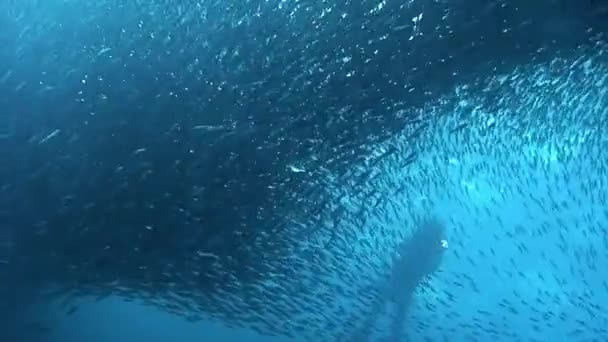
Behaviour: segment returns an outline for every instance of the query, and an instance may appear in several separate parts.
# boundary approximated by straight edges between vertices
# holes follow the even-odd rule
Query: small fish
[[[191,128],[194,130],[199,131],[211,132],[228,130],[223,126],[219,125],[197,125]]]
[[[97,56],[100,56],[112,50],[112,49],[108,47],[103,47],[105,48],[100,49],[98,53],[97,52]]]
[[[298,167],[294,165],[289,165],[288,168],[291,171],[295,173],[303,173],[307,171],[304,168]]]
[[[45,137],[38,142],[38,144],[43,144],[50,140],[51,139],[57,136],[61,131],[60,129],[56,129],[53,131]]]

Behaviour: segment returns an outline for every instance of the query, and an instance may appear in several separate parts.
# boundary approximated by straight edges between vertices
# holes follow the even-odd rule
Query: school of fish
[[[0,86],[9,96],[0,99],[10,118],[2,122],[0,136],[6,168],[0,169],[0,278],[12,280],[0,283],[0,331],[8,330],[19,307],[42,300],[60,301],[68,316],[78,310],[78,298],[119,296],[128,301],[141,301],[193,321],[214,320],[296,340],[344,341],[369,320],[370,308],[382,299],[400,245],[411,237],[422,217],[433,217],[445,223],[444,253],[439,269],[418,284],[408,310],[401,338],[408,341],[608,341],[608,211],[605,207],[608,182],[608,45],[599,28],[574,26],[566,43],[547,43],[533,33],[517,53],[503,47],[525,35],[527,24],[555,39],[564,33],[546,23],[535,24],[500,0],[480,7],[478,12],[440,1],[410,1],[400,5],[385,1],[337,1],[333,4],[277,1],[203,2],[192,5],[165,1],[85,3],[66,1],[59,5],[33,0],[0,5],[12,19],[1,18],[8,33],[0,58],[16,57],[0,75]],[[509,37],[494,46],[467,22],[491,22],[489,12],[518,20],[493,34]],[[396,315],[392,297],[368,336],[376,341],[387,337],[386,323]],[[476,43],[465,46],[452,31],[457,30]],[[81,11],[84,21],[65,21],[65,17]],[[399,283],[391,283],[391,296],[398,296]],[[442,49],[464,46],[448,57]],[[118,12],[125,14],[122,25],[113,23]]]

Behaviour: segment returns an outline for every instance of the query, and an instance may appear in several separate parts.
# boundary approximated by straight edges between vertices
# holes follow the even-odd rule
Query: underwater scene
[[[575,341],[608,341],[608,2],[603,0],[242,0],[130,0],[2,0],[0,12],[0,342],[367,341]]]

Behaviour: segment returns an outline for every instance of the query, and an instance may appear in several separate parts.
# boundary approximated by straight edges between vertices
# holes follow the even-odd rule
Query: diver
[[[435,218],[429,218],[421,221],[418,227],[409,238],[404,241],[398,246],[396,255],[393,259],[391,271],[388,281],[380,286],[380,295],[372,305],[363,324],[352,336],[351,341],[361,342],[370,340],[371,331],[385,310],[386,304],[391,300],[395,305],[395,313],[389,327],[390,341],[400,341],[404,327],[407,311],[414,293],[418,285],[439,268],[444,253],[448,246],[444,236],[445,232],[445,226]]]

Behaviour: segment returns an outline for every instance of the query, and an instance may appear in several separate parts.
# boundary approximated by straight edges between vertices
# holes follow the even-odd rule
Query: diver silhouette
[[[387,282],[380,285],[380,295],[371,306],[361,327],[351,335],[351,341],[361,342],[370,340],[371,331],[385,310],[388,303],[393,301],[395,309],[394,315],[389,327],[389,337],[391,342],[400,341],[403,333],[407,311],[416,288],[423,280],[438,269],[447,246],[447,242],[444,238],[445,226],[438,220],[434,218],[428,218],[421,221],[412,235],[398,246],[396,255],[393,259],[391,273]]]

